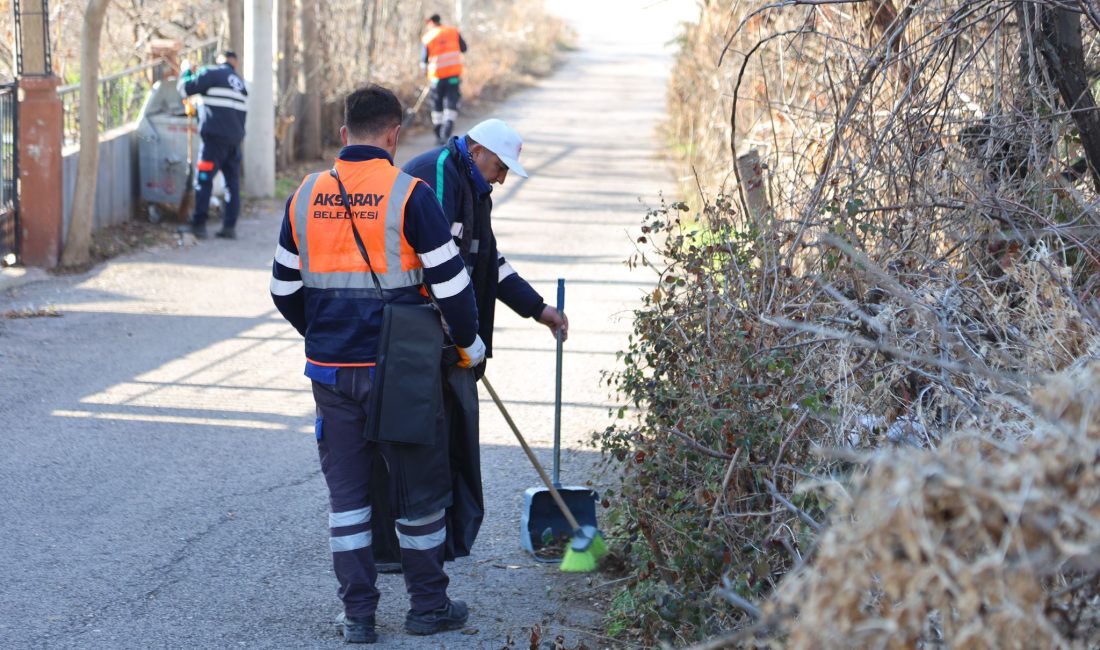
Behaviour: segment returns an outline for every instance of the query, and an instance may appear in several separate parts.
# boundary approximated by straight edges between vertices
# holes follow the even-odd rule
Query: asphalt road
[[[46,279],[0,294],[0,311],[51,306],[63,317],[0,320],[0,648],[323,648],[343,645],[331,622],[339,607],[327,544],[327,496],[316,458],[310,385],[303,375],[302,341],[274,310],[267,291],[282,201],[252,204],[238,225],[240,240],[149,250],[112,260],[83,275]],[[640,218],[672,185],[655,128],[663,115],[669,60],[666,45],[696,3],[649,1],[584,3],[572,0],[548,3],[575,22],[580,40],[556,73],[493,110],[523,134],[528,181],[513,177],[495,192],[494,223],[501,249],[520,273],[552,302],[557,277],[566,277],[571,333],[565,359],[563,431],[566,441],[564,482],[587,481],[596,454],[583,446],[591,431],[606,427],[612,402],[601,376],[625,346],[631,308],[652,285],[652,275],[625,268]],[[451,596],[467,600],[472,611],[468,629],[423,640],[401,631],[406,602],[400,576],[383,576],[379,628],[385,648],[479,648],[526,647],[532,625],[595,648],[605,644],[587,634],[601,614],[592,604],[589,577],[567,577],[530,559],[517,544],[523,490],[539,480],[484,392],[482,410],[483,471],[488,514],[474,554],[451,565]],[[552,428],[554,344],[547,330],[504,309],[498,312],[496,352],[488,373],[518,422],[548,463]],[[402,145],[399,161],[429,147],[415,137]]]

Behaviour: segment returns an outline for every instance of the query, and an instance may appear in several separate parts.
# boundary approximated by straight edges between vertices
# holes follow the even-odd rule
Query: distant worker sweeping
[[[467,45],[456,27],[443,25],[439,14],[434,14],[426,20],[427,31],[423,34],[420,62],[421,68],[426,70],[431,88],[431,96],[432,102],[431,117],[437,144],[444,144],[451,136],[457,116],[461,96],[460,87],[460,77],[463,71],[464,54],[467,50]]]
[[[247,92],[245,84],[236,71],[237,57],[235,52],[228,50],[218,57],[218,65],[201,68],[196,75],[187,59],[181,62],[181,75],[177,87],[183,97],[200,96],[198,115],[202,142],[196,167],[195,186],[196,193],[194,211],[190,221],[191,232],[198,239],[208,238],[206,225],[214,178],[219,171],[223,174],[226,187],[226,199],[222,219],[222,227],[215,235],[220,238],[236,239],[235,226],[240,210],[240,191],[241,143],[244,137],[247,108]]]

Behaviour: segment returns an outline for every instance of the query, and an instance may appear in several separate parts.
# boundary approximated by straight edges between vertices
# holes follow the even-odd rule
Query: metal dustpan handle
[[[553,486],[560,488],[561,424],[562,381],[563,341],[560,327],[556,333],[556,368],[554,418],[553,475]],[[557,309],[560,315],[564,314],[565,280],[559,277],[557,287]]]
[[[481,381],[495,403],[523,449],[549,491],[574,533],[582,529],[564,501],[557,489],[550,480],[544,469],[518,429],[487,377],[483,375]]]

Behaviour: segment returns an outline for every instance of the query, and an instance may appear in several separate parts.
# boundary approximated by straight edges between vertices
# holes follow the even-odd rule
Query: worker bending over
[[[522,317],[531,318],[547,326],[554,335],[560,330],[564,340],[568,334],[568,318],[546,302],[515,270],[498,249],[491,222],[493,184],[504,184],[510,171],[527,178],[527,173],[518,161],[523,142],[517,132],[500,119],[490,119],[475,125],[465,136],[453,137],[445,145],[419,155],[404,165],[404,171],[425,181],[440,202],[456,246],[471,277],[478,306],[480,339],[486,344],[486,357],[491,357],[495,308],[498,299]],[[447,514],[448,520],[447,559],[469,555],[484,513],[480,473],[478,433],[479,425],[476,380],[485,371],[482,365],[470,370],[450,369],[444,386],[446,419],[452,429],[450,442],[455,499]],[[406,547],[395,548],[387,522],[380,518],[375,525],[376,555],[386,570],[396,570]],[[382,479],[386,468],[379,468],[374,485],[377,491],[387,490],[387,482]]]
[[[241,144],[244,136],[247,111],[247,92],[245,84],[236,71],[237,59],[235,52],[228,50],[219,55],[216,66],[201,68],[196,75],[187,60],[181,61],[181,74],[177,87],[182,97],[200,96],[198,111],[200,127],[201,146],[196,166],[195,187],[196,194],[194,210],[190,224],[191,231],[197,239],[206,239],[208,235],[206,225],[214,178],[219,171],[223,174],[226,187],[226,198],[221,228],[215,235],[221,238],[236,239],[235,226],[240,210],[240,195]]]

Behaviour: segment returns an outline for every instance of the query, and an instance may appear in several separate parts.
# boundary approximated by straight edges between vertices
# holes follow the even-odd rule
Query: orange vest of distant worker
[[[464,58],[460,46],[460,37],[458,29],[448,26],[432,27],[422,38],[423,45],[427,48],[428,62],[428,74],[431,79],[439,79],[459,76],[463,71]]]
[[[412,247],[406,240],[403,228],[405,207],[417,179],[402,172],[384,158],[358,162],[336,161],[336,168],[347,192],[354,221],[382,288],[387,290],[421,286],[422,281],[422,263]],[[306,287],[319,290],[374,289],[373,281],[351,231],[352,223],[345,208],[338,184],[328,171],[308,176],[294,196],[289,207],[292,218],[293,237],[298,248],[302,280]]]

